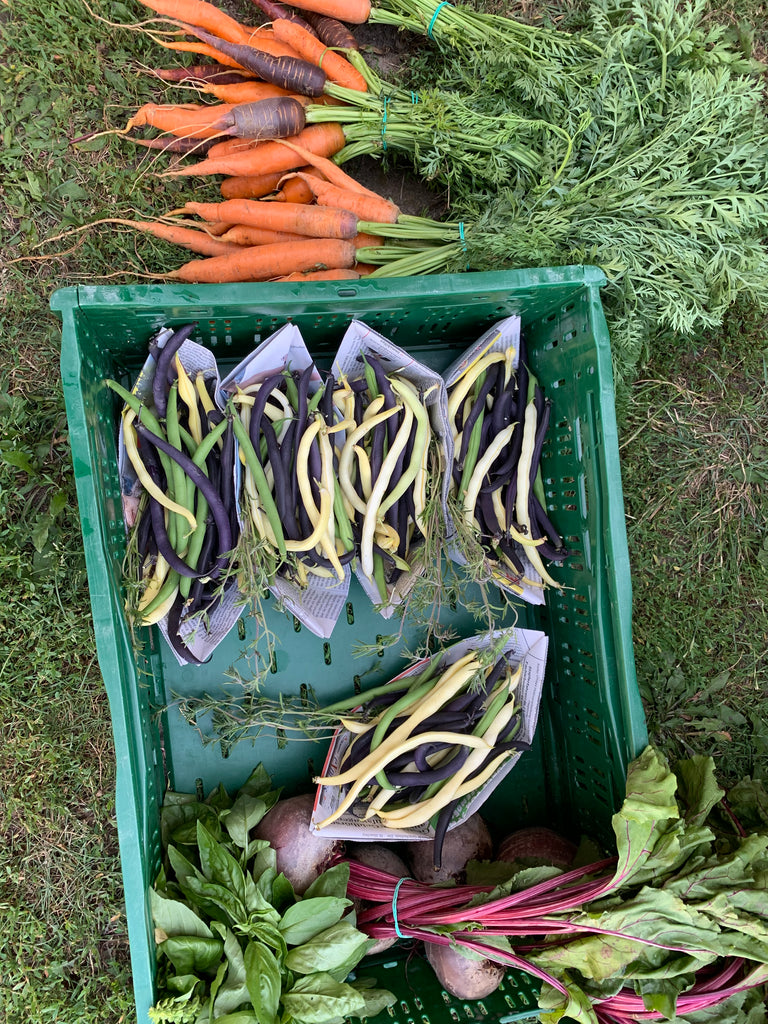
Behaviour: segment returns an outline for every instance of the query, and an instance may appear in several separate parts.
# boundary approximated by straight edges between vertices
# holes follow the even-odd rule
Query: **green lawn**
[[[109,124],[119,126],[138,103],[158,94],[139,66],[163,61],[141,37],[96,22],[77,0],[17,0],[0,15],[7,50],[0,72],[0,110],[4,172],[0,207],[3,350],[0,367],[0,721],[0,1021],[15,1024],[114,1022],[131,1018],[132,1002],[114,816],[114,768],[109,715],[96,661],[58,366],[59,327],[48,309],[49,294],[61,285],[100,280],[121,269],[157,270],[169,252],[164,246],[112,228],[76,234],[39,250],[37,243],[81,221],[154,209],[157,186],[146,159],[115,138],[102,138],[76,150],[68,141]],[[643,367],[623,402],[622,447],[624,488],[633,576],[636,660],[652,736],[671,755],[683,750],[715,754],[725,779],[768,774],[768,717],[764,678],[768,639],[768,452],[767,323],[756,309],[735,307],[724,329],[705,337],[664,339],[652,364]],[[762,5],[742,1],[728,12],[748,36],[750,23],[765,25]],[[136,21],[138,4],[101,3],[113,21]],[[169,207],[174,206],[174,187],[162,185]]]

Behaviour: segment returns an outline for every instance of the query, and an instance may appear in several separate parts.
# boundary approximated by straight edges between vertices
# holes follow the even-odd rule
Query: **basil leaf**
[[[245,899],[245,877],[242,869],[233,856],[219,843],[211,835],[199,821],[197,827],[197,840],[202,870],[207,879],[229,889],[244,905]]]
[[[183,885],[188,879],[197,877],[199,873],[196,867],[174,846],[169,846],[167,851],[170,864],[176,876],[179,885]]]
[[[221,836],[221,827],[217,810],[206,804],[195,801],[191,803],[173,805],[166,810],[164,807],[161,816],[161,830],[163,846],[167,846],[172,842],[184,845],[196,845],[197,838],[196,825],[200,820],[217,841]]]
[[[178,974],[187,975],[208,972],[219,963],[223,952],[223,942],[219,939],[200,936],[174,936],[167,939],[159,945],[158,949],[168,957]]]
[[[387,990],[375,987],[376,983],[371,979],[357,979],[350,984],[362,995],[365,1002],[365,1007],[361,1016],[372,1018],[397,1002],[397,997]]]
[[[270,868],[262,872],[258,877],[256,884],[259,891],[266,901],[272,906],[273,902],[273,883],[277,876],[276,870]]]
[[[274,880],[272,884],[272,895],[271,900],[274,907],[280,912],[284,912],[286,908],[296,902],[296,896],[291,881],[281,872]]]
[[[237,795],[238,797],[243,794],[255,797],[262,797],[270,792],[272,785],[271,777],[264,767],[260,762],[253,770],[251,774],[243,785],[239,789]]]
[[[224,953],[227,971],[226,980],[219,989],[217,996],[212,990],[211,997],[212,1015],[213,1019],[218,1019],[219,1015],[229,1013],[248,1001],[249,996],[246,984],[246,973],[241,946],[232,931],[219,923],[215,923],[213,927],[221,936],[224,941]]]
[[[226,810],[232,806],[232,800],[222,782],[217,787],[209,793],[205,800],[205,804],[219,811]]]
[[[287,909],[279,925],[280,930],[288,945],[299,945],[308,941],[320,932],[336,923],[351,904],[351,900],[334,897],[322,897],[302,900]]]
[[[212,917],[219,919],[216,909],[223,911],[227,920],[232,924],[245,924],[247,920],[247,913],[245,907],[233,893],[224,887],[208,881],[201,877],[194,877],[186,880],[181,887],[183,892],[192,903],[197,905]]]
[[[261,943],[253,941],[246,946],[244,958],[247,992],[260,1024],[276,1024],[282,988],[280,965],[271,950]]]
[[[274,953],[279,963],[283,965],[287,952],[287,946],[285,940],[277,927],[270,923],[263,921],[258,921],[249,930],[249,934],[254,938],[270,948]]]
[[[249,1010],[242,1010],[215,1018],[215,1024],[263,1024],[254,1013]]]
[[[305,892],[302,899],[331,896],[345,899],[349,881],[350,867],[348,862],[340,862],[327,870],[312,882]]]
[[[259,877],[264,871],[271,870],[277,871],[277,857],[276,852],[269,844],[267,840],[256,840],[251,845],[251,853],[256,852],[251,866],[251,871],[255,879]]]
[[[237,798],[231,808],[222,812],[219,818],[235,845],[246,852],[247,858],[249,847],[249,833],[262,819],[267,810],[267,805],[263,800],[242,792]]]
[[[318,972],[330,972],[352,961],[340,981],[358,963],[372,943],[366,935],[356,929],[347,920],[343,920],[314,936],[311,940],[290,950],[285,959],[285,966],[295,973],[307,975]]]
[[[301,978],[291,990],[283,995],[283,1006],[286,1013],[305,1024],[327,1024],[329,1019],[338,1017],[359,1016],[365,1011],[365,1000],[361,993],[348,984],[337,982],[329,974],[317,973]]]
[[[180,935],[212,937],[212,932],[205,923],[189,906],[179,901],[164,898],[152,888],[150,892],[150,906],[153,920],[156,928],[161,929],[166,937]]]
[[[214,1007],[218,992],[222,984],[227,971],[227,964],[225,960],[219,966],[215,978],[211,984],[209,996],[209,1007]]]

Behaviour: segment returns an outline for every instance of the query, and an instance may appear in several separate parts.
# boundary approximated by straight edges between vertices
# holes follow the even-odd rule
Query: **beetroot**
[[[442,987],[450,994],[460,999],[474,1000],[484,998],[496,990],[505,976],[505,968],[488,960],[474,960],[468,958],[450,946],[431,943],[425,943],[426,955]]]
[[[447,833],[444,840],[442,852],[442,862],[439,870],[434,870],[434,845],[431,841],[423,842],[411,842],[407,844],[407,853],[411,866],[411,872],[418,881],[429,882],[455,880],[461,882],[465,881],[465,866],[471,860],[486,860],[492,856],[492,841],[487,827],[480,815],[477,813],[472,815],[463,823]]]
[[[283,872],[299,895],[303,894],[312,882],[329,867],[342,850],[343,844],[337,839],[324,839],[310,832],[309,827],[315,796],[308,794],[279,801],[265,816],[254,831],[255,838],[268,840],[276,852],[278,872]]]
[[[565,869],[572,865],[578,849],[574,844],[557,833],[545,827],[529,827],[515,832],[505,837],[500,843],[496,857],[497,861],[511,862],[522,860],[533,860],[541,864]]]

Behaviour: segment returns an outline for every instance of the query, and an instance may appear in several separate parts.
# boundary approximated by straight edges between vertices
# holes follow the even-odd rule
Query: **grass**
[[[768,417],[766,321],[754,311],[735,308],[722,333],[683,347],[670,345],[645,376],[636,382],[628,405],[621,446],[635,601],[633,625],[637,666],[652,737],[673,754],[704,753],[716,755],[721,773],[733,781],[746,774],[768,775],[768,703],[764,684],[768,633],[768,542],[764,531],[768,515],[768,451],[764,427]]]
[[[112,136],[73,149],[68,141],[107,124],[121,125],[130,109],[158,94],[157,85],[139,72],[139,64],[162,63],[155,48],[130,33],[96,23],[78,0],[57,0],[50,5],[18,0],[0,15],[7,52],[0,73],[0,106],[4,175],[0,206],[4,353],[0,366],[0,643],[0,715],[4,726],[0,757],[0,1021],[15,1024],[118,1022],[131,1019],[132,1003],[114,811],[115,775],[109,713],[97,665],[58,367],[59,326],[46,307],[52,290],[64,284],[102,280],[123,267],[152,273],[171,252],[162,244],[113,229],[82,233],[40,249],[39,242],[87,219],[156,209],[156,186],[146,159]],[[758,311],[736,308],[722,333],[684,343],[672,338],[630,391],[622,431],[623,475],[635,598],[636,660],[652,736],[665,750],[713,753],[731,781],[747,773],[767,776],[768,731],[764,677],[768,635],[767,450],[766,325]],[[745,27],[765,25],[763,4],[735,0],[720,12]],[[114,21],[138,20],[139,4],[102,4]],[[169,209],[181,186],[162,184]],[[765,53],[765,36],[755,36],[755,51]],[[563,4],[546,8],[555,21]]]

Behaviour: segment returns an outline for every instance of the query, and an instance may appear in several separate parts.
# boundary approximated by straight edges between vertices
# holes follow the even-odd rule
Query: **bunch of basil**
[[[167,793],[161,817],[164,863],[150,896],[158,953],[157,1001],[148,1015],[157,1024],[337,1024],[349,1017],[372,1017],[395,1001],[394,995],[363,980],[345,980],[374,942],[355,927],[351,900],[346,897],[349,864],[339,863],[318,877],[300,898],[287,878],[277,871],[275,852],[267,841],[250,839],[251,832],[280,797],[263,767],[259,765],[233,799],[220,784],[203,802],[191,794]]]

